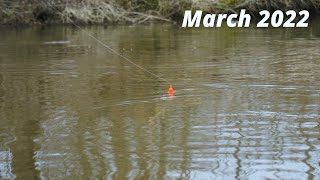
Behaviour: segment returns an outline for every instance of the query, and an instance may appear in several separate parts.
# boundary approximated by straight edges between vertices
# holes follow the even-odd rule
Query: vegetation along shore
[[[230,13],[239,12],[240,9],[245,8],[250,14],[257,14],[260,10],[265,9],[272,11],[279,9],[284,11],[289,9],[298,10],[304,9],[308,10],[313,14],[317,14],[320,10],[320,0],[0,0],[0,25],[13,26],[40,24],[69,24],[68,17],[77,23],[86,24],[137,24],[155,22],[177,22],[181,21],[185,10],[202,10],[208,13]]]

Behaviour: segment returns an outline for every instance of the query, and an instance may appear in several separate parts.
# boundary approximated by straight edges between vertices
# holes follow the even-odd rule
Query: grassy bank
[[[263,9],[273,10],[278,9],[285,10],[292,9],[296,10],[307,9],[314,13],[320,11],[320,0],[0,0],[0,25],[11,25],[15,26],[19,25],[40,24],[69,24],[68,18],[82,24],[135,24],[146,23],[152,21],[167,21],[176,22],[181,20],[185,10],[190,9],[203,10],[210,13],[235,12],[242,8],[247,9],[250,13],[254,14]]]

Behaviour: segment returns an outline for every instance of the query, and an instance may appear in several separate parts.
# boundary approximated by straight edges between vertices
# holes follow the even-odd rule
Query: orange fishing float
[[[174,90],[171,84],[168,90],[168,93],[171,98],[174,94]]]

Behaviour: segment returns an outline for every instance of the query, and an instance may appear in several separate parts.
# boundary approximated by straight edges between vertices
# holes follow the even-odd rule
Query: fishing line
[[[95,40],[103,46],[108,49],[112,52],[125,60],[138,68],[161,80],[168,83],[168,84],[172,84],[168,80],[157,75],[146,69],[132,61],[126,57],[119,53],[115,50],[109,46],[107,45],[97,38],[89,33],[89,32],[82,28],[73,21],[68,17],[66,16],[51,4],[48,2],[49,1],[43,0],[45,3],[49,5],[52,9],[56,11],[60,14],[65,18],[70,21],[73,25],[83,31],[89,36]]]

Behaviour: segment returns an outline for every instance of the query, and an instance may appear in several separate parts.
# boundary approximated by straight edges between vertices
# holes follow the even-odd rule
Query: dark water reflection
[[[165,98],[168,85],[129,64],[91,40],[84,32],[70,27],[34,28],[19,30],[2,29],[0,37],[0,179],[33,179],[37,178],[50,179],[173,179],[177,178],[188,179],[320,179],[320,82],[320,31],[318,23],[307,29],[182,29],[171,26],[103,27],[94,27],[86,29],[131,59],[156,74],[172,81],[177,91],[173,100]]]

